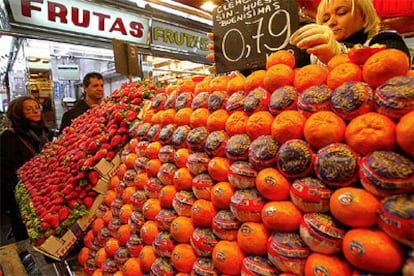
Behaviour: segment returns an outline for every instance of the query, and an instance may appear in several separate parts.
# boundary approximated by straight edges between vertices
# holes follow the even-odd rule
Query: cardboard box
[[[82,241],[87,229],[90,225],[96,218],[96,211],[102,202],[104,198],[104,194],[99,194],[96,198],[93,204],[88,213],[79,219],[77,221],[63,236],[59,238],[54,236],[51,236],[47,239],[38,247],[34,246],[33,247],[35,250],[53,259],[60,261],[64,259],[68,256],[78,243]]]
[[[95,170],[107,181],[108,181],[115,175],[116,175],[118,168],[121,163],[121,159],[119,154],[116,154],[114,158],[110,161],[108,161],[104,158],[99,161],[94,167]]]

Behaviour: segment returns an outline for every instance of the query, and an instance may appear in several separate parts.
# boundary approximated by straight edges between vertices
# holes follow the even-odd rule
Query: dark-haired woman
[[[17,170],[26,162],[39,153],[43,147],[52,138],[43,117],[40,105],[37,100],[29,96],[21,96],[10,102],[6,113],[10,127],[0,134],[0,164],[1,168],[0,172],[1,178],[1,210],[2,214],[8,213],[10,217],[10,221],[14,237],[17,242],[28,238],[25,226],[22,221],[16,200],[14,194],[15,187],[18,182]]]

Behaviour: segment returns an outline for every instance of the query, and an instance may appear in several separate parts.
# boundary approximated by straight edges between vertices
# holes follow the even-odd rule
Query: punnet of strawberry
[[[30,239],[36,245],[40,245],[51,235],[58,237],[62,236],[79,218],[88,213],[98,193],[93,189],[101,176],[93,168],[102,158],[112,160],[129,140],[128,131],[130,126],[139,119],[138,115],[146,99],[151,99],[158,89],[162,89],[165,83],[155,83],[149,80],[144,80],[123,84],[120,88],[113,91],[110,97],[106,98],[102,103],[90,109],[72,122],[57,139],[47,144],[41,152],[23,165],[18,172],[20,180],[15,193]]]

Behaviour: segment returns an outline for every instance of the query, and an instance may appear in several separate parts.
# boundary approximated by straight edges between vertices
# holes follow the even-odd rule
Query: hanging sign
[[[213,19],[214,47],[216,67],[217,73],[224,73],[236,70],[242,71],[264,69],[266,62],[266,57],[271,53],[283,49],[291,49],[295,52],[297,48],[289,44],[289,39],[292,33],[297,30],[299,25],[297,0],[279,0],[281,1],[267,0],[258,1],[252,0],[230,0],[216,8],[213,14]]]

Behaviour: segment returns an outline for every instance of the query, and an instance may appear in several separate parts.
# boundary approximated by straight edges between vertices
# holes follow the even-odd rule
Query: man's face
[[[89,86],[83,88],[86,95],[86,97],[88,97],[94,100],[95,101],[100,101],[104,96],[104,81],[101,79],[94,78],[90,78],[90,82]]]

